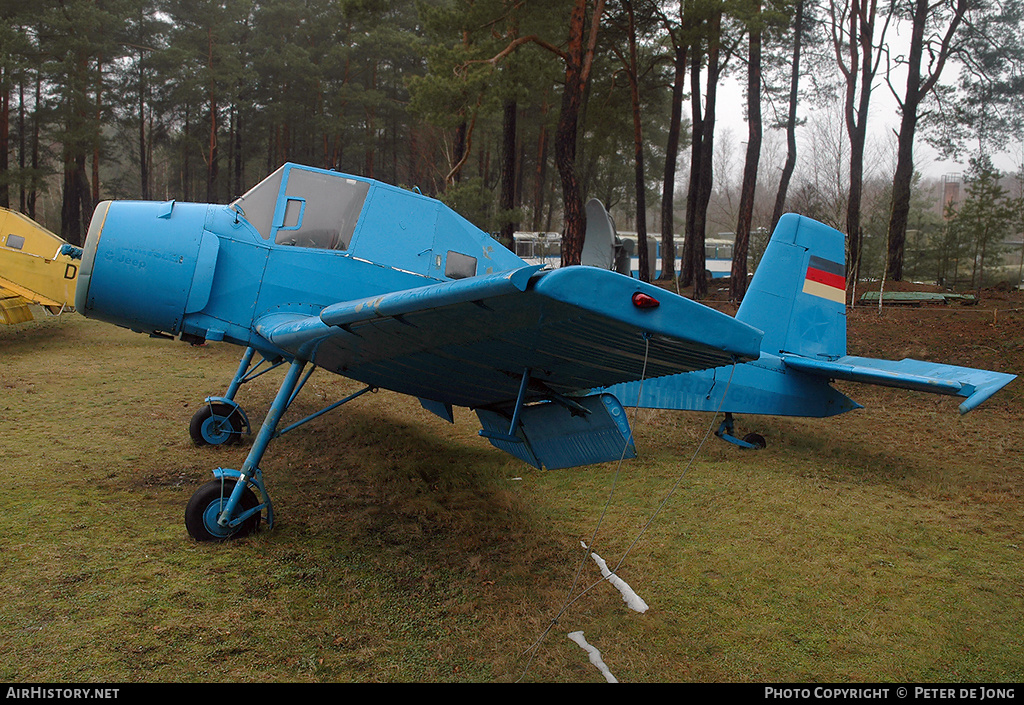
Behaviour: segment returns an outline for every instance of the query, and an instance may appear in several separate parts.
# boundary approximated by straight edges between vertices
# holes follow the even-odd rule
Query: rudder
[[[763,330],[762,351],[776,355],[786,353],[815,358],[833,360],[846,355],[845,264],[845,235],[831,227],[797,214],[786,214],[780,219],[736,316],[738,320]]]

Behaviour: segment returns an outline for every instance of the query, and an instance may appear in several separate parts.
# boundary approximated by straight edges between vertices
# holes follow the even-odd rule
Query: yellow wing
[[[22,214],[0,207],[0,323],[11,324],[32,320],[29,304],[36,304],[46,307],[54,314],[69,309],[73,303],[78,271],[77,264],[70,258],[59,253],[66,241]]]
[[[29,321],[34,318],[29,307],[29,301],[20,295],[13,294],[1,288],[0,289],[0,323],[10,325]]]

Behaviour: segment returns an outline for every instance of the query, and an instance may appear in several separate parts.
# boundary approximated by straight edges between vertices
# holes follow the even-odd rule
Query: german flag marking
[[[833,262],[816,256],[811,256],[809,265],[806,274],[803,289],[804,293],[822,298],[838,303],[845,304],[845,264]]]

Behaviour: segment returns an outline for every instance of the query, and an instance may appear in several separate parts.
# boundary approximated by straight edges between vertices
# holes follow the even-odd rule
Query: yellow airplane
[[[33,320],[30,304],[38,304],[54,315],[73,308],[78,266],[69,256],[61,254],[61,249],[67,242],[21,213],[0,207],[0,324],[15,324]]]

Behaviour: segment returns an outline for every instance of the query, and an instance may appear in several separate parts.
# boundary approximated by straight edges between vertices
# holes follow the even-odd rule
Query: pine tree
[[[950,224],[957,237],[969,246],[971,257],[971,283],[976,292],[976,296],[980,297],[986,267],[1002,254],[1001,244],[1004,237],[1014,230],[1019,209],[999,182],[1002,175],[993,165],[989,156],[981,154],[971,158],[969,171],[965,178],[967,183],[965,199],[961,207],[954,212]]]

